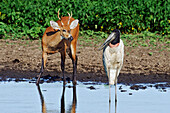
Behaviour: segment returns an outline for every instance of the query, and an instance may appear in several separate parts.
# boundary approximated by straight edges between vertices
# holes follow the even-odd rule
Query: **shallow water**
[[[0,113],[40,113],[44,112],[51,113],[60,113],[64,111],[64,109],[66,113],[74,113],[74,109],[76,113],[115,113],[114,91],[114,87],[115,86],[111,87],[112,93],[111,92],[112,98],[111,104],[109,104],[109,86],[104,84],[89,84],[85,85],[85,84],[79,82],[77,86],[73,88],[71,83],[67,84],[64,89],[62,82],[46,83],[40,84],[40,87],[39,87],[32,83],[24,82],[0,82]],[[147,87],[144,91],[143,89],[135,90],[131,90],[129,86],[118,84],[118,91],[117,113],[170,113],[170,106],[169,108],[170,103],[169,99],[170,97],[169,92],[170,94],[170,88],[162,89],[157,89],[154,87]],[[150,84],[143,84],[144,86],[148,86]],[[87,88],[93,86],[91,89]],[[73,93],[76,94],[77,95],[73,95]]]

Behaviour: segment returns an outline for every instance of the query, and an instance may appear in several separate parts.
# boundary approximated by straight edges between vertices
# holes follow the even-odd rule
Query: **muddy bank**
[[[158,48],[164,45],[158,43],[157,49],[150,49],[150,47],[133,47],[125,46],[125,55],[124,64],[117,82],[122,83],[139,83],[166,82],[170,82],[170,66],[169,62],[170,60],[169,56],[170,56],[168,49],[161,50]],[[8,78],[24,78],[31,79],[37,76],[39,72],[41,64],[41,41],[39,40],[30,41],[26,40],[27,41],[17,40],[6,40],[0,39],[0,76],[2,80]],[[82,81],[96,81],[107,82],[108,80],[105,74],[102,62],[102,51],[97,51],[96,49],[100,44],[95,47],[89,47],[83,46],[78,43],[77,52],[78,59],[77,76],[77,80]],[[60,54],[56,53],[58,54],[49,55],[46,68],[43,76],[50,76],[55,77],[56,80],[62,80],[60,65]],[[70,80],[72,79],[72,63],[67,54],[65,68],[67,79]]]

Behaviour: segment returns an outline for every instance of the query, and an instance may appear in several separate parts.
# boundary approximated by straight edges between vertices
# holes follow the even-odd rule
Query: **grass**
[[[151,49],[159,48],[160,50],[160,51],[168,49],[169,51],[170,49],[170,35],[161,36],[156,33],[152,33],[147,31],[144,32],[135,34],[121,34],[121,38],[123,41],[125,46],[136,47],[140,46],[143,47],[149,47]],[[108,36],[109,35],[103,32],[96,32],[88,30],[86,31],[80,31],[79,39],[79,44],[83,46],[90,46],[99,47],[107,38]],[[159,47],[157,47],[161,45],[163,46]]]
[[[157,48],[161,51],[166,50],[170,51],[170,35],[161,36],[156,33],[152,33],[147,31],[143,31],[145,32],[134,34],[121,34],[121,38],[123,41],[125,46],[134,47],[139,47],[137,46],[144,47],[148,47],[149,49],[153,49]],[[104,32],[98,31],[100,32],[96,32],[89,30],[83,30],[85,31],[80,31],[78,41],[79,39],[79,43],[81,46],[100,47],[100,46],[107,38],[109,34],[108,34]],[[26,46],[30,46],[33,40],[26,40],[26,43],[22,43],[19,45]],[[9,44],[13,45],[16,43],[14,42],[8,42],[5,44]],[[39,37],[39,45],[41,45],[41,40]],[[12,36],[12,34],[9,34],[9,36]],[[17,40],[19,39],[15,39],[13,40]]]
[[[151,56],[154,54],[151,52],[149,52],[148,55]]]
[[[7,45],[15,45],[17,43],[12,43],[6,42]]]

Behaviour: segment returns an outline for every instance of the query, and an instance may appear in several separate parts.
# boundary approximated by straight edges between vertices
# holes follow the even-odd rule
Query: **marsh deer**
[[[40,78],[42,74],[47,61],[47,58],[48,54],[53,54],[59,52],[61,55],[61,68],[63,76],[63,82],[65,85],[65,77],[64,73],[65,65],[66,52],[67,52],[72,61],[73,67],[73,84],[76,84],[76,78],[77,62],[76,49],[77,41],[79,33],[79,20],[77,19],[72,18],[72,13],[71,11],[71,15],[68,13],[69,16],[59,17],[59,11],[61,10],[58,10],[58,18],[59,20],[55,22],[56,21],[50,21],[50,25],[52,25],[46,29],[43,35],[42,40],[42,63],[40,72],[36,83],[39,84]]]

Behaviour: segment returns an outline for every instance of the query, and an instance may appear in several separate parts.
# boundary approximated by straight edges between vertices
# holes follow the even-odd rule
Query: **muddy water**
[[[111,87],[112,93],[112,101],[109,105],[109,89],[108,85],[102,84],[90,84],[92,83],[85,84],[79,82],[77,86],[73,87],[71,83],[66,85],[66,87],[63,87],[62,82],[48,83],[44,83],[37,86],[33,83],[23,82],[15,83],[17,82],[0,82],[0,113],[43,113],[41,112],[48,113],[61,113],[65,111],[65,113],[75,113],[73,112],[80,113],[115,113],[114,91],[114,87],[115,86]],[[170,97],[169,92],[170,94],[170,88],[156,88],[151,84],[141,84],[144,88],[133,90],[134,88],[128,85],[129,86],[118,84],[118,92],[117,113],[170,113]]]

